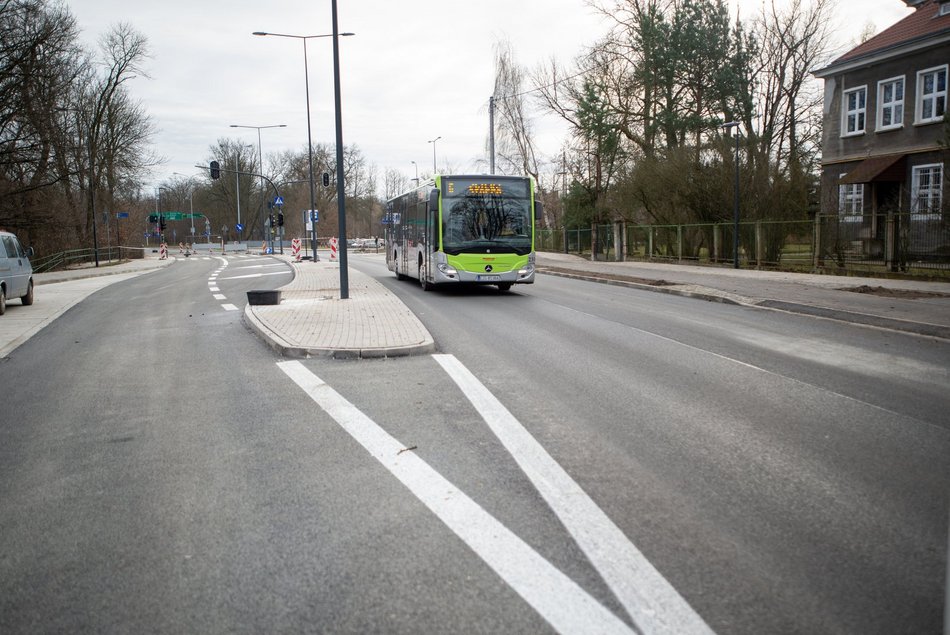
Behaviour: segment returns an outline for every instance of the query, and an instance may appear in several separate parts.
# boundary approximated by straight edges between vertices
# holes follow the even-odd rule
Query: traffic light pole
[[[221,173],[226,173],[238,175],[246,175],[258,177],[265,181],[274,189],[276,198],[280,197],[279,191],[275,183],[262,174],[259,174],[227,169],[219,166],[207,166],[195,165],[194,167],[201,169],[208,170],[213,180],[219,177]],[[282,246],[282,240],[281,243],[281,253],[283,253]],[[217,172],[218,177],[214,176]],[[270,228],[273,232],[273,227]]]

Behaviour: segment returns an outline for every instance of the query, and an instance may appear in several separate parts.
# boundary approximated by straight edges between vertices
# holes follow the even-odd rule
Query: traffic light
[[[277,225],[279,226],[283,226],[284,224],[284,216],[282,212],[279,212],[277,216]]]
[[[218,161],[214,160],[210,162],[210,175],[211,179],[220,179],[220,166]]]
[[[164,216],[160,214],[159,218],[159,222],[160,230],[164,231],[166,228],[166,221]]]
[[[158,223],[160,217],[156,214],[152,214],[148,216],[148,221],[151,225],[152,224]]]
[[[269,226],[273,228],[274,226],[275,228],[275,219],[273,214],[272,212],[269,216]]]
[[[330,176],[328,172],[324,172],[323,175],[323,185],[324,187],[328,187],[330,183]]]

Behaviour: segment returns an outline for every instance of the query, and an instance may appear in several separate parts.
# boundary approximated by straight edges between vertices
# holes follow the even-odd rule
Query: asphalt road
[[[21,346],[0,367],[5,399],[0,438],[0,632],[547,632],[621,632],[630,626],[630,593],[645,593],[670,608],[662,619],[699,633],[706,626],[719,633],[807,632],[846,633],[940,632],[946,560],[950,448],[947,418],[950,346],[941,342],[838,323],[544,276],[530,288],[428,293],[391,275],[376,259],[352,257],[351,265],[380,276],[430,328],[441,354],[379,361],[283,360],[252,335],[239,318],[246,290],[286,284],[289,271],[268,258],[186,262],[100,290]]]

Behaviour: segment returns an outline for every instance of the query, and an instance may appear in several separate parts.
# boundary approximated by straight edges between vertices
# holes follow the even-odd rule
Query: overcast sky
[[[357,35],[340,39],[344,143],[357,145],[381,176],[389,167],[415,177],[414,160],[423,174],[432,172],[434,145],[438,167],[461,171],[483,171],[488,130],[488,100],[493,88],[494,47],[498,41],[510,40],[517,63],[531,69],[553,58],[566,65],[607,30],[608,24],[582,0],[338,0],[339,28]],[[258,148],[257,130],[228,128],[230,124],[257,126],[286,124],[286,128],[262,130],[263,153],[306,148],[306,109],[303,44],[297,39],[252,36],[254,30],[311,36],[332,32],[330,0],[261,0],[130,2],[126,0],[66,0],[90,46],[113,24],[127,21],[148,38],[151,54],[147,66],[150,78],[137,78],[127,86],[144,105],[159,130],[154,140],[156,151],[168,161],[154,171],[154,186],[175,172],[191,175],[210,157],[210,147],[223,137],[240,138]],[[308,41],[311,121],[314,143],[334,141],[332,41],[326,38]],[[910,13],[901,0],[839,0],[835,23],[842,53],[869,22],[880,31]],[[535,126],[541,151],[545,156],[557,155],[565,130],[553,115],[538,115]],[[749,19],[757,12],[762,0],[730,0]]]

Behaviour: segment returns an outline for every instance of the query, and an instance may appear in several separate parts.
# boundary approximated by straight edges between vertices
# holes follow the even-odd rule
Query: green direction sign
[[[162,214],[166,220],[182,220],[194,218],[203,218],[204,215],[200,213],[188,214],[190,213],[172,212],[160,212],[161,216]]]

